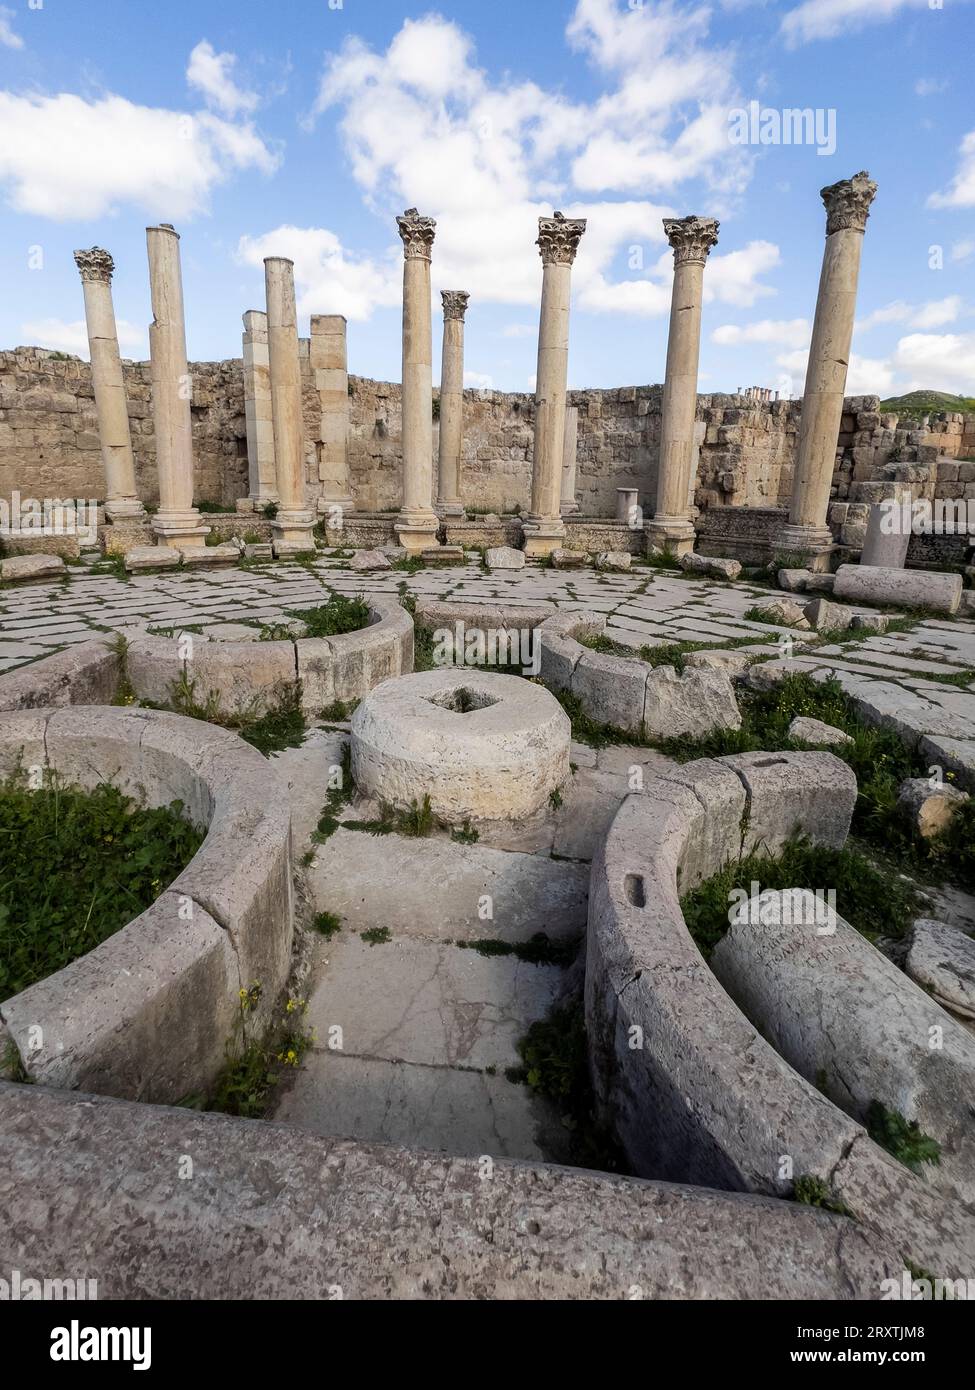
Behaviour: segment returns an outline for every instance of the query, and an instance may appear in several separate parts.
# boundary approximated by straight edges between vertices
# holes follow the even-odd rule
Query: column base
[[[315,520],[312,511],[302,510],[279,510],[271,524],[273,552],[277,558],[312,551],[316,549],[313,532]]]
[[[438,545],[437,536],[440,521],[432,509],[413,512],[402,511],[394,524],[394,530],[400,544],[411,556]]]
[[[676,556],[693,551],[696,540],[696,533],[694,528],[685,517],[670,517],[659,515],[646,522],[644,526],[648,548],[656,546]]]
[[[212,528],[203,524],[200,514],[194,507],[183,511],[159,511],[151,519],[152,529],[156,536],[158,545],[179,549],[204,546]]]
[[[332,513],[336,509],[340,509],[344,513],[354,513],[356,509],[355,499],[351,495],[331,496],[323,495],[317,499],[316,509],[319,516],[326,516]]]
[[[527,559],[547,558],[554,551],[562,548],[566,533],[566,529],[560,517],[542,517],[529,515],[523,524],[524,548]]]
[[[108,499],[105,505],[105,516],[110,521],[144,521],[146,517],[144,506],[138,498],[132,497]]]
[[[785,526],[775,538],[773,545],[773,555],[779,555],[797,562],[796,567],[806,568],[814,572],[828,572],[835,544],[831,530],[827,526],[820,527],[790,523]]]
[[[560,514],[562,517],[576,514],[581,511],[580,504],[574,498],[570,501],[563,501],[560,505]]]

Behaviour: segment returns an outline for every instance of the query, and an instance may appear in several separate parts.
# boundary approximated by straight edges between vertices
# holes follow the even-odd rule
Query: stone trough
[[[950,1202],[872,1142],[864,1129],[789,1065],[732,1001],[698,950],[681,913],[680,896],[733,860],[763,846],[773,855],[797,831],[816,843],[839,848],[846,838],[856,796],[854,773],[831,753],[745,754],[689,763],[625,799],[592,866],[586,976],[586,1014],[593,1079],[599,1108],[622,1142],[633,1171],[643,1176],[788,1197],[798,1176],[819,1176],[862,1223],[880,1232],[916,1264],[966,1278],[975,1257],[975,1221],[957,1202]]]
[[[46,1086],[89,1090],[132,1099],[172,1102],[208,1089],[225,1062],[225,1049],[240,1014],[240,990],[260,983],[260,1000],[247,1017],[257,1036],[265,1029],[290,972],[294,916],[292,883],[290,810],[286,786],[263,757],[234,734],[207,724],[158,711],[93,706],[0,713],[0,777],[35,768],[88,790],[106,781],[148,807],[182,801],[187,818],[208,830],[198,853],[146,911],[83,957],[0,1004],[0,1033],[7,1030],[31,1079]]]

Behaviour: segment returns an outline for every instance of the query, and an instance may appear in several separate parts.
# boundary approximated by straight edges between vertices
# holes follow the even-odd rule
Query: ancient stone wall
[[[35,347],[0,352],[0,496],[104,497],[104,484],[89,364]],[[719,394],[698,396],[695,504],[699,508],[788,506],[801,411],[801,401],[771,401]],[[569,403],[578,408],[578,489],[583,514],[615,516],[617,487],[635,487],[649,509],[655,496],[662,387],[634,386],[569,392]],[[873,485],[902,471],[922,491],[930,475],[918,467],[946,454],[951,459],[975,458],[975,415],[949,415],[924,425],[879,413],[877,397],[856,397],[846,400],[833,483],[834,503],[864,504],[873,500]],[[466,393],[461,495],[467,506],[482,511],[529,509],[535,400],[531,395],[469,389]],[[197,499],[232,506],[248,489],[242,361],[192,364],[192,408]],[[391,512],[400,507],[402,406],[400,385],[350,376],[349,474],[358,509]],[[158,497],[148,363],[124,364],[139,495],[151,505]],[[307,341],[302,341],[307,478],[311,500],[320,492],[321,408],[310,367]],[[975,462],[940,463],[937,481],[953,490],[938,495],[975,496]],[[859,512],[842,520],[860,525]]]

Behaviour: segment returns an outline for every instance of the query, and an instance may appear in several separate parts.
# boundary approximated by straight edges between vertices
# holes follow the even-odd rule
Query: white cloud
[[[890,323],[904,323],[911,327],[922,329],[941,327],[956,320],[962,308],[961,296],[953,295],[940,300],[927,302],[921,305],[913,305],[900,301],[895,301],[871,313],[856,323],[856,331],[867,331],[879,325]]]
[[[202,93],[208,105],[214,106],[225,115],[230,117],[255,110],[259,102],[258,94],[239,88],[233,78],[233,70],[237,61],[236,55],[228,52],[217,53],[207,40],[202,40],[191,52],[186,74],[188,85]]]
[[[780,30],[789,48],[812,40],[827,39],[861,29],[871,24],[889,20],[905,10],[930,11],[930,0],[805,0],[783,17]]]
[[[234,125],[207,111],[194,115],[139,105],[111,94],[90,102],[73,94],[18,96],[0,91],[0,126],[5,132],[0,148],[0,181],[10,184],[8,199],[14,210],[60,220],[97,218],[114,212],[120,204],[133,204],[153,215],[173,222],[206,210],[210,190],[240,170],[253,168],[270,175],[279,161],[250,124]]]
[[[916,81],[914,86],[915,94],[921,97],[925,97],[939,94],[947,90],[949,83],[947,79],[922,78]]]
[[[500,337],[508,338],[529,338],[537,334],[537,324],[512,323],[505,326],[501,331]]]
[[[15,12],[7,6],[0,6],[0,45],[16,50],[22,49],[24,45],[23,39],[12,30],[12,22],[15,18]]]
[[[383,53],[352,37],[328,58],[310,120],[334,108],[353,174],[369,207],[383,218],[396,248],[393,215],[410,204],[439,221],[433,260],[434,288],[463,286],[478,300],[530,305],[538,303],[542,267],[534,246],[538,217],[559,209],[590,220],[573,273],[574,289],[582,306],[644,314],[665,313],[669,298],[653,274],[615,278],[614,268],[631,247],[663,243],[661,218],[674,212],[665,199],[592,199],[597,192],[616,195],[673,188],[694,176],[704,178],[718,198],[734,194],[747,176],[751,158],[729,144],[723,95],[732,95],[733,53],[704,47],[708,12],[656,0],[632,7],[617,0],[579,0],[566,34],[600,71],[610,91],[586,105],[528,82],[492,81],[476,65],[472,42],[458,25],[435,14],[407,21]],[[723,273],[734,279],[734,264]]]
[[[750,307],[760,298],[772,295],[777,291],[762,283],[758,277],[779,265],[781,258],[778,246],[765,240],[754,240],[739,250],[721,254],[711,253],[704,277],[704,303],[715,300],[743,307]]]
[[[846,394],[878,394],[882,396],[890,394],[894,386],[894,371],[890,363],[882,359],[869,359],[852,352],[847,373]],[[809,349],[804,348],[776,357],[777,364],[785,370],[792,384],[786,393],[797,396],[802,393]]]
[[[62,351],[85,359],[89,358],[89,345],[85,320],[67,321],[54,317],[24,323],[20,326],[24,341],[54,351]],[[120,348],[123,355],[143,360],[148,354],[148,342],[147,329],[120,319],[116,324]]]
[[[465,370],[464,375],[464,386],[470,388],[484,390],[492,390],[494,387],[494,379],[490,374],[469,370]]]
[[[946,208],[975,206],[975,130],[965,135],[959,149],[959,167],[947,192],[933,192],[926,201],[929,207]]]
[[[929,334],[917,333],[900,338],[892,358],[893,367],[903,379],[903,390],[928,389],[942,389],[970,395],[975,374],[975,334]]]
[[[953,262],[964,262],[971,258],[975,253],[975,238],[969,238],[958,241],[952,244],[950,251],[950,257]]]
[[[376,307],[391,307],[401,304],[402,257],[392,252],[385,262],[355,255],[343,247],[338,235],[327,229],[283,225],[262,235],[241,237],[237,250],[237,258],[242,263],[262,269],[265,256],[282,256],[293,259],[299,314],[323,313],[343,314],[350,320],[366,320]]]
[[[774,343],[796,348],[808,348],[812,328],[808,319],[798,318],[791,320],[774,320],[766,319],[743,325],[726,324],[715,328],[711,335],[711,341],[721,346],[734,346],[746,343]]]

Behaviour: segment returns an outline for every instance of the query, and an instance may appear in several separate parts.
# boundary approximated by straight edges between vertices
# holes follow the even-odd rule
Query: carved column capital
[[[579,243],[587,227],[587,219],[567,219],[560,211],[556,211],[552,218],[539,217],[539,235],[535,245],[539,247],[543,265],[565,264],[571,266],[574,262]]]
[[[663,226],[669,242],[674,252],[675,265],[687,263],[697,263],[704,264],[712,247],[717,244],[719,225],[718,220],[692,215],[677,219],[663,219]]]
[[[827,211],[826,236],[842,229],[848,229],[864,233],[870,206],[877,192],[877,184],[870,179],[867,171],[861,171],[849,179],[842,180],[821,190],[821,196]]]
[[[444,320],[451,319],[463,321],[468,306],[469,292],[443,290],[441,294]]]
[[[396,219],[400,236],[403,242],[405,259],[423,259],[428,261],[432,260],[432,248],[437,224],[434,219],[419,215],[416,208],[410,208]]]
[[[89,249],[74,251],[74,258],[81,275],[82,281],[100,281],[106,283],[110,283],[115,266],[113,258],[107,251],[96,246]]]

